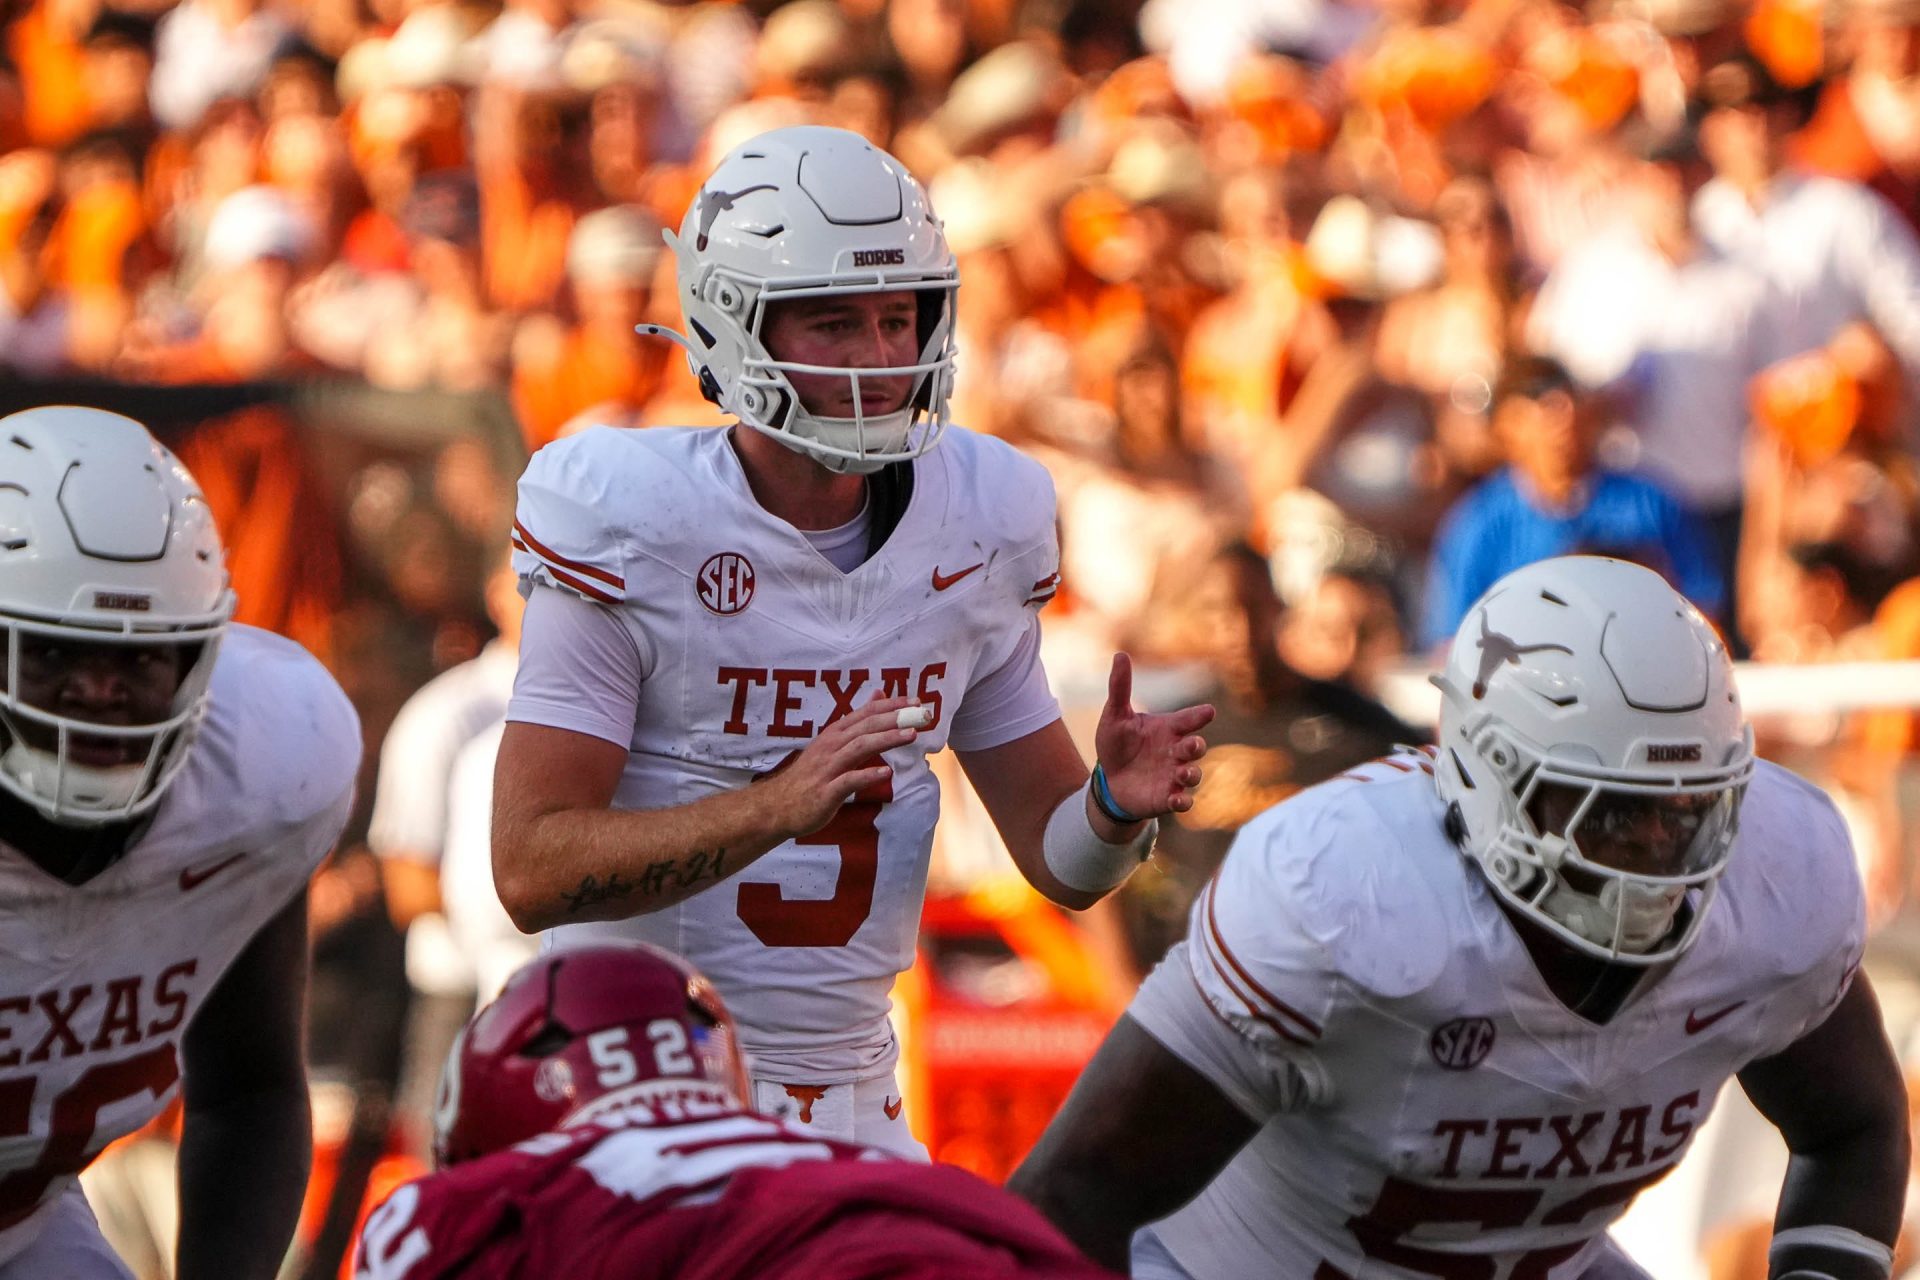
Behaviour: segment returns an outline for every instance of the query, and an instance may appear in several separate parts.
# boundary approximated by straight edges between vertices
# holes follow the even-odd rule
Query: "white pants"
[[[82,1190],[77,1186],[68,1189],[43,1216],[42,1225],[26,1249],[0,1265],[0,1280],[131,1280],[132,1274],[104,1238]]]
[[[913,1137],[905,1117],[902,1097],[892,1072],[866,1079],[826,1085],[790,1084],[756,1076],[752,1081],[754,1110],[804,1128],[815,1129],[825,1137],[876,1147],[923,1162],[929,1158],[924,1146]]]
[[[1131,1280],[1194,1280],[1164,1246],[1149,1225],[1136,1232],[1131,1242],[1130,1271]],[[1579,1280],[1652,1280],[1609,1236],[1601,1253],[1581,1272]],[[1257,1264],[1246,1274],[1253,1276],[1262,1273]]]

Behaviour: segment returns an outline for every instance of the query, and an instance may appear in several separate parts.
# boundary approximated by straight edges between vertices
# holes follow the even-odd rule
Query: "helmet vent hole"
[[[11,442],[15,445],[27,451],[33,451],[33,446],[31,443],[17,435],[11,436]]]
[[[786,228],[784,224],[777,224],[771,227],[761,228],[743,228],[746,233],[765,239],[770,239],[784,232]]]
[[[1543,589],[1540,593],[1540,598],[1550,603],[1563,607],[1567,607],[1566,601],[1549,591]]]
[[[520,1056],[532,1058],[547,1057],[565,1048],[573,1039],[572,1032],[556,1021],[550,1021],[544,1026],[518,1050]]]

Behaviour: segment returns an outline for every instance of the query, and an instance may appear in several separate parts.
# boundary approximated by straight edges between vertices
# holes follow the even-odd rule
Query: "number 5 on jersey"
[[[893,799],[893,781],[890,776],[857,791],[820,830],[798,840],[798,844],[836,847],[842,862],[831,898],[790,900],[781,884],[770,882],[746,882],[739,886],[736,912],[756,938],[769,947],[844,947],[871,913],[879,856],[877,819],[882,807]],[[877,755],[864,764],[881,764]]]

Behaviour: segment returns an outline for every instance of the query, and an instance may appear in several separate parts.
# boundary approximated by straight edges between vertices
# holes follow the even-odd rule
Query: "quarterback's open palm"
[[[1215,708],[1207,703],[1164,713],[1139,712],[1131,703],[1132,668],[1129,654],[1116,652],[1110,673],[1108,697],[1095,734],[1096,755],[1106,774],[1113,800],[1129,813],[1142,818],[1189,810],[1202,773],[1197,763],[1206,752],[1206,742],[1198,732],[1214,718]]]

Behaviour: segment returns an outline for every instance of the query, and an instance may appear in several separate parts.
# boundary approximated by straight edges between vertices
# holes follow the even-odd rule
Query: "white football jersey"
[[[356,715],[332,677],[298,645],[269,633],[234,624],[227,629],[212,676],[209,709],[186,763],[157,807],[151,823],[117,863],[79,886],[69,885],[46,873],[0,837],[0,1263],[20,1252],[38,1231],[42,1216],[105,1145],[149,1122],[173,1098],[180,1084],[182,1036],[224,971],[264,924],[288,904],[332,846],[348,814],[362,744]]]
[[[1369,765],[1278,805],[1242,830],[1215,882],[1195,904],[1189,935],[1137,998],[1132,1016],[1265,1125],[1194,1202],[1152,1228],[1161,1243],[1195,1279],[1415,1277],[1545,1280],[1578,1276],[1604,1246],[1604,1228],[1680,1159],[1726,1079],[1752,1061],[1781,1050],[1823,1020],[1848,987],[1864,947],[1863,899],[1847,837],[1834,806],[1815,786],[1763,761],[1747,790],[1738,845],[1695,945],[1663,974],[1649,977],[1605,1026],[1584,1021],[1551,994],[1494,895],[1445,834],[1427,755],[1411,752]]]
[[[537,453],[520,483],[515,564],[522,576],[620,609],[642,657],[639,705],[616,807],[650,810],[748,786],[805,746],[826,724],[878,694],[915,696],[935,717],[911,745],[886,753],[894,775],[881,791],[854,797],[822,831],[782,846],[677,906],[628,920],[560,927],[549,940],[559,947],[614,938],[641,938],[688,958],[723,991],[758,1073],[800,1084],[860,1079],[891,1068],[888,989],[912,960],[940,794],[925,757],[948,744],[975,750],[1013,740],[1058,718],[1050,694],[968,712],[967,694],[1021,651],[1059,580],[1053,490],[1044,469],[1000,441],[956,428],[915,463],[912,499],[881,549],[851,572],[839,571],[794,527],[768,513],[752,495],[724,429],[603,429],[562,440]],[[699,857],[675,874],[711,878],[712,861]]]

